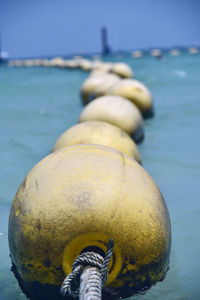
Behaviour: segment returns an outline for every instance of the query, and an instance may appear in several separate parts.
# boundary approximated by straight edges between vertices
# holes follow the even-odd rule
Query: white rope
[[[83,271],[80,278],[80,285],[79,300],[100,300],[101,298],[102,292],[101,275],[98,269],[94,267],[88,267],[83,270]]]

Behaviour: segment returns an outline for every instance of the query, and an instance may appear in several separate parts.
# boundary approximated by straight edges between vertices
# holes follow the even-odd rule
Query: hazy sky
[[[94,0],[0,0],[0,29],[1,33],[3,50],[9,52],[10,57],[24,57],[52,55],[60,55],[83,52],[100,52],[101,48],[100,29],[103,25],[107,26],[108,30],[109,43],[113,50],[132,50],[137,48],[158,47],[164,47],[180,45],[188,45],[200,43],[200,0],[102,0],[100,1]]]

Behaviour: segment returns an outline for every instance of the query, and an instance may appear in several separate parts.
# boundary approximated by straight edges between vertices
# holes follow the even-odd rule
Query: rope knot
[[[75,298],[79,296],[79,292],[80,278],[81,274],[86,267],[95,267],[99,270],[101,277],[101,285],[102,289],[103,287],[106,283],[108,275],[108,271],[107,270],[112,254],[113,254],[114,242],[112,239],[110,239],[107,246],[107,251],[104,259],[100,254],[93,252],[89,252],[83,253],[78,256],[74,262],[72,266],[72,271],[64,280],[60,290],[62,296],[70,295],[71,296]]]

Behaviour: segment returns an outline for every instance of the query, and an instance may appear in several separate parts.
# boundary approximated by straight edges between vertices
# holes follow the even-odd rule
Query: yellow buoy
[[[133,72],[129,65],[125,63],[119,62],[117,63],[112,64],[111,71],[113,73],[121,77],[122,78],[132,78],[133,76]]]
[[[98,74],[97,75],[88,77],[84,82],[81,88],[81,96],[84,104],[86,104],[92,100],[93,99],[100,96],[105,95],[108,90],[112,87],[112,85],[119,81],[120,79],[117,75],[113,74],[106,73],[101,71],[100,70],[100,74],[98,70]]]
[[[173,56],[177,56],[180,55],[180,50],[178,49],[171,49],[169,52],[169,54]]]
[[[112,63],[110,62],[106,62],[108,63],[100,61],[96,61],[96,63],[94,60],[93,65],[93,71],[100,71],[106,73],[104,72],[109,72],[111,71]]]
[[[90,60],[86,59],[79,59],[79,64],[80,68],[84,71],[91,71],[93,67],[92,64],[92,62]]]
[[[60,57],[56,57],[50,60],[50,62],[52,67],[58,67],[62,68],[66,67],[66,60],[63,59],[65,58]]]
[[[188,49],[188,52],[191,54],[197,54],[199,51],[198,47],[192,47]]]
[[[101,121],[109,123],[118,127],[125,131],[132,136],[135,142],[139,142],[143,139],[144,135],[143,124],[143,120],[140,112],[136,106],[128,100],[124,98],[117,96],[110,95],[106,96],[103,96],[96,99],[86,105],[82,112],[80,116],[80,122],[91,121]]]
[[[115,243],[113,257],[109,266],[109,273],[106,288],[107,299],[117,299],[121,297],[127,297],[133,294],[144,290],[165,277],[169,264],[170,242],[170,222],[166,205],[158,188],[148,173],[135,161],[112,148],[98,145],[77,145],[63,148],[47,156],[31,170],[19,188],[12,205],[9,221],[9,244],[13,270],[23,290],[30,299],[62,299],[59,295],[59,288],[66,274],[70,273],[74,261],[81,252],[91,249],[104,253],[109,239],[113,238]]]
[[[153,49],[150,51],[150,55],[155,56],[153,57],[158,57],[162,56],[162,51],[159,49]]]
[[[132,52],[132,57],[137,58],[143,57],[143,52],[139,50],[135,50],[137,51]]]
[[[128,99],[134,103],[140,110],[144,117],[149,117],[153,116],[153,106],[151,93],[149,91],[146,86],[137,80],[131,79],[122,79],[122,80],[113,85],[107,93],[108,94],[117,95]]]
[[[128,155],[132,158],[141,163],[141,157],[139,153],[138,149],[136,145],[126,132],[115,126],[108,123],[96,121],[89,122],[84,122],[76,125],[65,131],[57,141],[53,148],[53,152],[61,148],[77,144],[98,144],[112,147],[118,150],[123,153]]]
[[[94,69],[90,72],[89,77],[98,76],[98,77],[103,76],[109,74],[111,74],[106,71],[102,69],[96,68],[92,68]]]

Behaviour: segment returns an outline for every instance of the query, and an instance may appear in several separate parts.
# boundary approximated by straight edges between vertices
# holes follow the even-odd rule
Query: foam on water
[[[172,248],[170,269],[164,281],[157,284],[144,294],[132,297],[132,299],[147,300],[159,299],[170,300],[200,299],[200,281],[199,277],[200,263],[200,203],[199,199],[200,189],[200,140],[199,136],[200,128],[200,55],[190,55],[185,52],[176,57],[165,55],[163,59],[159,60],[151,56],[145,56],[138,60],[126,55],[118,57],[112,55],[106,59],[115,61],[121,60],[129,64],[134,70],[136,79],[140,80],[145,83],[152,93],[154,99],[156,115],[154,119],[145,120],[145,141],[139,146],[143,161],[143,165],[156,181],[163,194],[169,209],[172,225]],[[26,300],[10,270],[10,263],[7,236],[8,231],[7,227],[10,207],[15,194],[20,184],[29,170],[41,159],[50,152],[55,142],[62,132],[77,122],[82,107],[79,95],[79,88],[88,74],[77,70],[65,70],[38,68],[9,68],[0,66],[0,126],[1,130],[0,165],[0,281],[0,300]]]

